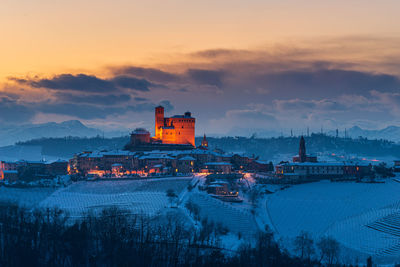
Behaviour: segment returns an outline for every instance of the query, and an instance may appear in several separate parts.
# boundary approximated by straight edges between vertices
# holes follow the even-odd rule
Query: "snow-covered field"
[[[250,213],[248,209],[244,208],[244,204],[240,203],[234,203],[224,202],[214,198],[205,193],[194,193],[190,195],[190,199],[200,207],[200,216],[216,223],[220,223],[226,227],[232,232],[236,234],[240,234],[246,237],[253,237],[257,230],[257,225],[252,214]]]
[[[400,183],[390,179],[383,183],[330,182],[326,181],[291,186],[283,190],[277,190],[272,194],[264,195],[255,216],[250,212],[251,206],[246,200],[242,203],[227,203],[214,198],[196,188],[191,191],[187,191],[188,184],[203,177],[175,177],[153,179],[83,182],[74,183],[64,188],[57,189],[41,188],[31,188],[23,189],[0,187],[0,202],[16,202],[28,207],[57,207],[66,211],[74,218],[78,218],[90,210],[96,211],[106,207],[115,206],[125,209],[132,213],[154,215],[159,219],[164,214],[174,212],[173,216],[181,218],[183,223],[196,224],[184,207],[186,201],[191,200],[200,206],[200,217],[226,226],[231,234],[222,241],[226,247],[233,248],[239,244],[239,233],[246,239],[253,237],[258,229],[263,229],[263,224],[268,224],[275,233],[278,240],[282,240],[284,246],[290,250],[293,239],[303,230],[310,232],[315,240],[324,235],[332,236],[343,245],[342,255],[346,257],[346,262],[351,263],[348,256],[365,259],[369,254],[380,262],[400,262]],[[177,209],[165,209],[171,205],[165,192],[169,189],[174,190],[180,201]]]
[[[345,247],[353,251],[377,257],[383,260],[393,257],[400,257],[400,183],[389,179],[385,184],[372,184],[348,182],[335,182],[323,181],[315,183],[297,185],[287,189],[268,196],[267,201],[267,213],[273,228],[279,237],[289,242],[303,230],[310,232],[316,240],[323,235],[329,235],[335,238]]]
[[[49,188],[18,188],[0,187],[0,202],[7,203],[14,203],[29,208],[35,207],[42,201],[52,194],[56,190]]]
[[[78,218],[90,210],[97,210],[112,206],[117,206],[121,208],[126,209],[133,213],[138,213],[152,215],[156,214],[163,208],[170,204],[166,194],[167,189],[172,189],[178,195],[184,192],[192,177],[180,177],[178,178],[158,179],[119,181],[108,181],[82,182],[74,183],[64,188],[55,189],[47,188],[18,188],[0,187],[0,202],[5,202],[18,203],[29,208],[40,207],[45,208],[50,207],[56,207],[66,211],[74,218]]]
[[[117,206],[136,214],[141,214],[154,215],[168,205],[169,201],[165,191],[172,189],[178,195],[185,189],[192,178],[152,179],[147,180],[113,181],[79,182],[62,189],[56,191],[48,197],[38,204],[41,207],[57,207],[66,211],[73,217],[79,217],[86,212],[90,210],[98,210],[113,206]]]

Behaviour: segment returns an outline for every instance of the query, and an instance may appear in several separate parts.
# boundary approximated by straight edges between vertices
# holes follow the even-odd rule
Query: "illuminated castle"
[[[150,138],[150,133],[146,130],[142,128],[135,129],[131,134],[130,142],[125,146],[125,150],[136,151],[167,150],[189,150],[195,148],[195,118],[191,117],[191,113],[187,112],[183,115],[176,115],[172,117],[164,117],[164,109],[161,105],[155,108],[155,136]],[[203,145],[204,139],[202,143]]]
[[[187,112],[183,115],[176,115],[172,117],[164,117],[164,107],[160,106],[155,108],[155,134],[154,139],[160,141],[164,144],[189,144],[195,147],[195,118],[192,117],[190,112]]]

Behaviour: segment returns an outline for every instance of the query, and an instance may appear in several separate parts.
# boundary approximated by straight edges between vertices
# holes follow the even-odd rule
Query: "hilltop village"
[[[209,150],[208,143],[205,134],[200,146],[195,147],[195,118],[192,117],[190,112],[187,112],[183,115],[176,115],[172,117],[164,117],[164,109],[161,105],[155,108],[155,135],[151,137],[150,132],[142,128],[138,128],[131,133],[130,141],[123,150],[87,152],[82,152],[69,161],[69,174],[83,176],[110,177],[153,176],[158,175],[171,175],[197,173],[223,173],[228,174],[232,172],[239,171],[267,172],[272,170],[270,164],[259,161],[254,158],[237,155],[227,154],[222,151]]]
[[[135,129],[131,134],[129,143],[123,148],[110,151],[85,151],[78,154],[68,161],[45,162],[35,161],[0,162],[0,179],[11,182],[30,177],[28,180],[32,180],[32,177],[41,178],[49,178],[59,175],[68,174],[78,180],[85,179],[110,178],[125,178],[191,174],[196,173],[220,173],[229,174],[233,172],[242,172],[246,171],[267,173],[273,171],[272,164],[255,159],[257,158],[234,154],[227,154],[222,151],[209,149],[205,134],[200,146],[196,147],[194,142],[195,138],[195,119],[189,111],[182,115],[177,115],[170,117],[164,117],[164,107],[159,106],[155,108],[155,136],[151,136],[148,130],[141,128]]]
[[[123,142],[120,149],[84,151],[76,154],[68,161],[58,160],[51,162],[21,160],[0,162],[0,202],[7,203],[13,202],[32,210],[55,210],[65,212],[65,224],[85,221],[89,213],[94,215],[90,220],[99,218],[99,229],[103,229],[104,219],[116,218],[111,212],[116,212],[124,218],[132,217],[132,225],[119,228],[110,223],[113,229],[138,229],[136,216],[142,216],[155,224],[148,227],[163,232],[180,233],[178,229],[183,229],[192,235],[190,240],[182,236],[179,246],[184,246],[209,249],[214,247],[218,251],[240,251],[241,244],[257,244],[260,233],[273,234],[293,256],[299,253],[293,247],[293,241],[303,237],[306,230],[312,238],[310,247],[316,250],[310,258],[326,261],[325,252],[320,249],[318,244],[332,235],[334,244],[341,243],[334,252],[337,258],[340,250],[343,259],[351,258],[351,263],[358,264],[358,259],[365,259],[372,254],[377,261],[390,262],[394,256],[397,260],[400,251],[398,233],[400,222],[398,193],[400,181],[392,172],[400,171],[400,160],[392,168],[339,158],[335,161],[324,161],[324,155],[314,155],[307,152],[306,138],[302,137],[292,145],[294,151],[298,146],[298,153],[288,161],[263,162],[256,157],[235,153],[227,153],[210,145],[205,134],[196,147],[195,140],[195,130],[196,120],[190,112],[165,118],[164,108],[160,106],[155,109],[155,134],[141,127],[132,131],[129,140]],[[181,227],[165,231],[166,227],[175,223]],[[4,225],[11,220],[4,219]]]
[[[84,151],[75,155],[68,161],[57,160],[53,162],[31,161],[22,160],[15,162],[0,161],[0,180],[11,182],[22,180],[50,179],[57,176],[68,174],[76,180],[88,179],[149,177],[186,175],[195,173],[212,174],[251,173],[257,173],[265,177],[283,182],[298,182],[325,179],[358,179],[373,176],[371,164],[347,161],[337,162],[319,162],[316,156],[306,154],[306,145],[303,136],[300,140],[298,155],[293,157],[292,162],[282,161],[274,167],[271,162],[260,161],[257,157],[225,152],[219,149],[210,149],[205,133],[199,146],[195,147],[195,126],[196,120],[190,112],[170,117],[165,116],[164,107],[159,106],[155,108],[155,132],[153,137],[147,129],[139,128],[135,129],[130,135],[130,141],[122,149],[110,150]]]

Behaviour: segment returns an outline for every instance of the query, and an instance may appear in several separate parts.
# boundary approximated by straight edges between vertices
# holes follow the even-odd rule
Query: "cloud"
[[[109,67],[98,72],[106,76],[82,74],[60,74],[50,78],[37,77],[31,78],[11,78],[14,86],[20,88],[14,97],[9,96],[8,100],[14,100],[13,105],[19,105],[35,112],[66,114],[80,118],[105,118],[105,114],[111,120],[136,113],[139,119],[150,116],[156,104],[162,103],[168,111],[175,110],[179,113],[189,110],[195,114],[200,129],[206,132],[225,132],[236,127],[260,128],[294,128],[308,125],[318,127],[336,127],[360,121],[371,125],[388,124],[400,119],[400,96],[398,92],[400,88],[400,65],[394,62],[400,58],[400,52],[398,39],[389,48],[390,54],[381,49],[385,42],[362,38],[348,38],[344,40],[334,40],[307,45],[302,44],[268,46],[244,50],[219,48],[195,52],[183,56],[178,54],[179,60],[157,66],[145,67],[130,65]],[[377,54],[371,58],[371,48],[375,51],[382,51],[385,55]]]
[[[179,75],[163,71],[159,69],[153,68],[146,68],[134,66],[127,66],[123,67],[116,67],[112,68],[112,70],[115,74],[120,75],[132,75],[138,77],[144,78],[154,82],[166,83],[173,82],[177,82],[181,79]]]
[[[219,133],[223,132],[232,134],[232,133],[236,132],[236,135],[245,135],[250,134],[265,127],[269,125],[274,125],[274,127],[277,127],[279,123],[278,122],[273,114],[261,109],[264,107],[257,105],[249,105],[243,109],[235,109],[226,111],[223,117],[215,119],[210,120],[210,126],[214,129],[215,133]]]
[[[169,112],[175,109],[174,108],[174,107],[171,102],[167,100],[162,100],[164,101],[160,101],[159,104],[160,105],[164,107],[165,111]]]
[[[91,94],[87,95],[79,94],[74,94],[63,92],[59,92],[55,94],[55,96],[58,101],[77,103],[85,103],[101,105],[113,105],[122,103],[127,102],[131,99],[131,96],[127,94],[121,94],[117,95],[113,94]]]
[[[83,119],[87,120],[94,119],[103,119],[109,116],[114,115],[123,114],[127,112],[127,108],[123,107],[110,107],[91,105],[84,105],[72,103],[40,103],[40,104],[33,106],[32,111],[53,114],[66,115]]]
[[[243,109],[245,110],[230,110],[226,112],[226,118],[232,119],[242,123],[247,123],[250,121],[257,123],[255,124],[266,122],[276,122],[276,120],[274,116],[265,112],[257,110],[247,109]]]
[[[115,86],[125,88],[141,91],[149,91],[149,88],[152,84],[148,81],[144,79],[139,79],[131,77],[125,76],[119,76],[112,78],[111,81]]]
[[[29,108],[24,105],[25,104],[18,103],[15,99],[11,99],[7,97],[0,97],[0,120],[4,123],[15,124],[23,122],[26,122],[32,119],[34,115]]]
[[[195,52],[190,54],[191,56],[196,57],[208,59],[215,59],[223,57],[230,57],[234,56],[235,57],[239,56],[243,57],[244,56],[248,56],[252,54],[254,54],[254,52],[247,50],[226,49],[210,49],[208,50],[203,50]]]
[[[36,88],[45,88],[57,90],[71,90],[93,92],[98,92],[111,91],[116,89],[114,85],[109,81],[98,78],[94,76],[83,74],[71,75],[73,74],[61,74],[49,79],[43,79],[33,80],[25,79],[9,78],[19,83],[26,84]]]
[[[134,100],[140,102],[144,101],[148,101],[148,99],[147,98],[139,97],[135,97]]]
[[[301,99],[295,98],[297,99],[281,100],[275,100],[274,103],[276,105],[276,109],[282,112],[287,111],[295,110],[296,111],[300,111],[298,110],[305,111],[315,110],[334,111],[345,110],[346,106],[343,105],[337,101],[333,100],[326,99],[316,100],[307,100]]]
[[[264,88],[275,97],[286,97],[291,95],[298,97],[332,97],[344,94],[354,93],[355,94],[367,94],[370,90],[383,89],[389,91],[397,90],[400,86],[400,81],[396,76],[384,74],[377,74],[364,72],[334,69],[330,70],[323,69],[316,71],[284,71],[276,73],[267,73],[251,76],[247,79],[243,80],[249,87],[255,88],[260,87]]]
[[[224,75],[225,74],[221,71],[215,70],[195,69],[187,69],[187,74],[191,80],[198,84],[210,85],[220,87],[223,85],[222,79]]]
[[[44,78],[40,79],[23,79],[14,77],[10,77],[9,79],[23,85],[27,85],[36,88],[45,88],[53,90],[62,91],[66,90],[73,91],[78,91],[90,93],[93,92],[97,93],[119,91],[119,89],[124,88],[139,91],[149,91],[149,88],[152,84],[148,80],[124,76],[117,76],[110,79],[103,79],[92,75],[80,74],[75,75],[71,74],[59,74],[50,79]]]

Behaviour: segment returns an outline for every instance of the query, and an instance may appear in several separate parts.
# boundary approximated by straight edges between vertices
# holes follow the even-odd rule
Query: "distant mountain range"
[[[98,135],[102,136],[104,134],[108,136],[108,137],[120,135],[120,132],[104,132],[98,129],[92,128],[86,126],[78,120],[70,120],[59,123],[53,122],[38,124],[12,125],[0,125],[0,146],[14,145],[17,142],[46,137],[63,137],[67,136],[82,137],[93,137]]]
[[[383,139],[392,141],[396,142],[400,142],[400,127],[394,126],[389,126],[383,129],[377,130],[371,130],[363,129],[358,126],[353,126],[347,130],[347,137],[355,138],[362,137],[370,139]],[[240,128],[238,127],[231,130],[227,135],[230,136],[244,136],[248,137],[252,136],[262,138],[266,138],[284,136],[289,136],[290,132],[287,131],[283,132],[271,130],[258,129]],[[327,135],[336,136],[336,131],[327,131]],[[345,134],[343,130],[339,132],[339,136],[344,138]],[[294,131],[295,136],[299,135],[298,131]],[[305,131],[303,134],[306,135]],[[221,137],[221,135],[218,136]]]
[[[99,129],[88,127],[78,120],[70,120],[59,123],[53,122],[38,124],[12,125],[0,125],[0,147],[3,146],[13,145],[17,142],[41,138],[74,136],[72,137],[93,137],[97,136],[114,137],[126,136],[129,132],[115,131],[108,131],[104,132]],[[355,126],[347,130],[347,137],[356,138],[360,136],[370,139],[384,139],[396,142],[400,142],[400,127],[394,126],[389,126],[380,130],[369,130],[363,129],[357,126]],[[248,129],[236,128],[235,131],[231,131],[226,135],[231,136],[252,136],[248,133],[255,133],[254,137],[262,138],[277,137],[283,134],[278,131],[258,129]],[[333,136],[336,136],[336,131],[330,131],[326,134]],[[344,137],[344,132],[343,131],[339,132],[339,137]],[[210,137],[214,135],[206,135]]]
[[[353,126],[353,127],[347,130],[347,137],[355,138],[362,137],[370,139],[384,139],[396,142],[400,142],[400,127],[394,126],[389,126],[385,128],[378,130],[371,130],[363,129],[357,126]],[[334,136],[336,134],[333,130],[327,133]],[[342,137],[344,136],[344,132],[343,131],[338,134]]]

